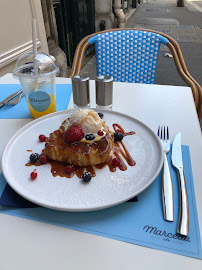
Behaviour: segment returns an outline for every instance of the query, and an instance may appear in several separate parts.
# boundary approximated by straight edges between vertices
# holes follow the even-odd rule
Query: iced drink
[[[37,78],[34,74],[33,69],[33,53],[31,52],[24,55],[17,61],[15,70],[13,71],[14,76],[18,78],[21,84],[27,103],[28,107],[33,118],[37,118],[56,111],[56,97],[55,82],[55,78],[59,70],[51,58],[47,55],[43,53],[40,53],[36,55],[38,71],[37,74]]]

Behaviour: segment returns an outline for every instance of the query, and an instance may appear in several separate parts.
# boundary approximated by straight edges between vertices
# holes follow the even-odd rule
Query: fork
[[[170,221],[174,221],[174,203],[173,188],[171,176],[168,162],[167,158],[167,154],[170,150],[169,132],[168,125],[167,128],[164,126],[159,126],[158,129],[158,136],[161,141],[163,146],[164,156],[163,176],[162,181],[162,196],[163,212],[164,220]]]
[[[11,100],[5,103],[5,105],[9,105],[13,106],[18,104],[19,103],[21,99],[24,94],[22,91],[20,94]]]

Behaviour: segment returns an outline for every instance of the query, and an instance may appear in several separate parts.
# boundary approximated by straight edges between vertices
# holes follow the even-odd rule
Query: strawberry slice
[[[77,126],[72,126],[66,130],[65,134],[64,139],[66,143],[72,143],[80,141],[84,136],[84,133],[82,129]]]

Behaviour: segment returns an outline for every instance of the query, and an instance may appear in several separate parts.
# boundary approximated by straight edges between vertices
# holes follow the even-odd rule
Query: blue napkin
[[[50,224],[110,238],[155,249],[195,258],[202,259],[202,254],[200,234],[198,220],[195,198],[193,179],[191,165],[190,155],[188,146],[182,146],[184,170],[189,202],[190,226],[189,236],[186,237],[176,234],[179,206],[179,197],[178,182],[176,170],[172,167],[171,162],[170,151],[168,154],[168,159],[171,170],[171,175],[173,182],[175,209],[175,218],[174,222],[167,222],[163,219],[161,195],[161,189],[162,171],[151,186],[138,196],[138,202],[127,202],[120,205],[103,210],[79,213],[74,213],[47,209],[42,207],[28,208],[11,208],[0,206],[0,213],[16,216]],[[3,196],[6,185],[5,180],[1,175],[0,180],[0,196]]]
[[[16,105],[14,106],[4,106],[0,108],[0,119],[30,119],[32,118],[29,111],[25,98],[26,97],[22,97],[21,101]],[[68,107],[72,92],[72,85],[70,84],[56,84],[56,105],[57,111],[59,111],[67,109]],[[0,84],[0,101],[4,100],[6,97],[12,94],[21,89],[21,88],[20,84]]]

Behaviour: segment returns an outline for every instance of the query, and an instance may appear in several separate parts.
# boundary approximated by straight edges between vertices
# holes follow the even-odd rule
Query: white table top
[[[0,263],[0,270],[9,269],[22,270],[41,269],[45,270],[60,269],[77,269],[99,270],[108,269],[113,270],[132,269],[137,267],[141,269],[202,269],[202,261],[186,257],[118,241],[51,225],[7,215],[0,214],[0,221],[1,241],[0,252],[1,256]],[[182,135],[182,144],[189,145],[190,150],[198,215],[201,236],[202,234],[202,168],[201,164],[202,158],[202,147],[201,132],[190,87],[118,83],[114,83],[114,93],[113,110],[121,112],[132,116],[142,121],[156,132],[158,125],[168,125],[170,129],[170,137],[171,143],[177,132],[181,131]],[[0,119],[1,133],[0,158],[6,144],[13,134],[32,119]],[[0,78],[0,84],[16,84],[18,82],[10,73]],[[90,81],[91,107],[95,107],[95,81]],[[56,83],[60,84],[71,83],[71,80],[66,78],[57,78]],[[73,102],[71,97],[69,108],[73,108]]]

